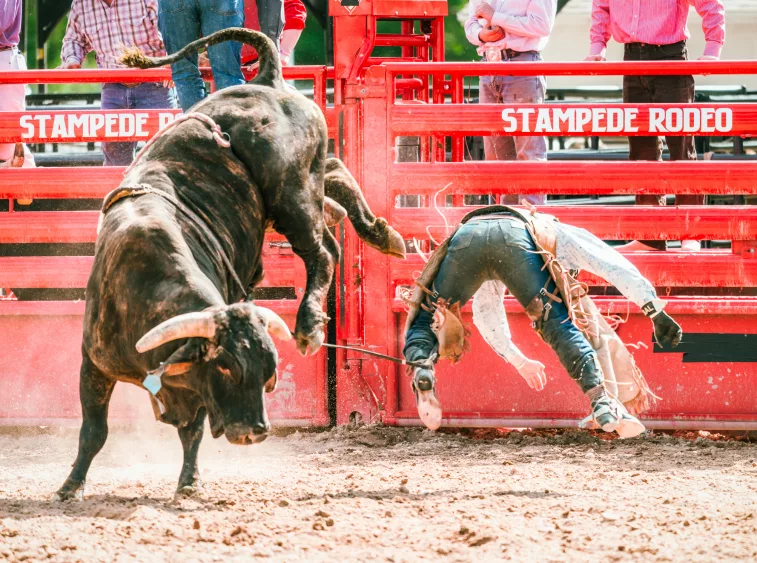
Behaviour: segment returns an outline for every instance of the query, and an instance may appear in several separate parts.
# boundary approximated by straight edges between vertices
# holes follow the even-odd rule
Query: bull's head
[[[204,311],[184,314],[171,318],[152,329],[139,340],[136,347],[139,352],[146,352],[169,342],[181,339],[191,339],[171,355],[155,373],[167,378],[166,384],[192,389],[201,396],[208,412],[211,432],[215,439],[223,433],[232,444],[250,444],[264,440],[270,427],[265,409],[263,393],[274,391],[276,384],[277,351],[270,336],[291,340],[291,333],[282,319],[271,310],[248,303],[239,303],[228,306],[212,308]]]

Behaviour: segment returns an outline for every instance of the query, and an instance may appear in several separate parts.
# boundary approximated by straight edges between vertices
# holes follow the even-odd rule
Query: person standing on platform
[[[691,5],[701,17],[706,44],[700,60],[719,60],[725,37],[725,12],[722,0],[593,0],[590,51],[587,61],[605,61],[607,43],[611,37],[624,46],[624,61],[680,61],[688,59],[686,42],[690,35],[686,25]],[[695,95],[695,85],[692,75],[661,75],[657,76],[623,76],[623,103],[693,103]],[[645,137],[631,136],[629,140],[629,160],[662,161],[662,140],[658,137]],[[693,136],[666,136],[670,160],[697,160]],[[620,248],[627,250],[666,250],[666,241],[634,241]],[[706,195],[676,195],[676,205],[704,205]],[[665,196],[649,195],[636,195],[637,205],[666,205]],[[693,240],[683,240],[682,250],[700,251],[700,242]]]
[[[468,41],[478,47],[478,52],[487,62],[536,62],[542,60],[541,51],[546,45],[554,25],[556,13],[556,0],[470,0],[470,15],[465,24],[465,30]],[[485,76],[480,78],[479,93],[479,102],[487,104],[543,103],[546,92],[546,79],[542,76]],[[485,160],[547,160],[547,139],[542,136],[484,136]],[[506,204],[517,204],[524,198],[533,204],[543,204],[547,196],[541,195],[520,196],[511,194],[500,202]]]
[[[147,56],[164,56],[166,52],[158,26],[158,0],[73,0],[61,51],[62,69],[79,69],[89,51],[95,51],[98,69],[115,69],[128,68],[119,61],[125,48],[138,48]],[[136,109],[163,109],[176,107],[175,93],[168,83],[157,82],[153,83],[107,83],[102,86],[101,108],[107,110]],[[103,142],[102,147],[106,166],[127,166],[133,161],[137,142]]]

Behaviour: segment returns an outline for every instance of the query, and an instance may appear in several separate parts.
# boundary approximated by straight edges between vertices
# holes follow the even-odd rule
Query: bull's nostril
[[[255,435],[259,435],[266,434],[268,430],[268,426],[266,425],[257,425],[253,427],[253,432]]]

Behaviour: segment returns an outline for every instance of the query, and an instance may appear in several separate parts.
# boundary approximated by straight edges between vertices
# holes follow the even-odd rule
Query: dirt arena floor
[[[757,445],[738,440],[691,434],[683,438],[661,435],[628,441],[606,440],[584,432],[546,433],[490,431],[433,434],[422,430],[363,427],[273,436],[260,446],[236,447],[206,436],[200,456],[205,488],[199,499],[172,500],[180,465],[180,445],[171,428],[156,424],[138,430],[114,431],[91,469],[84,502],[56,503],[48,499],[64,479],[75,454],[76,432],[70,429],[0,430],[0,561],[391,561],[724,561],[757,559]]]

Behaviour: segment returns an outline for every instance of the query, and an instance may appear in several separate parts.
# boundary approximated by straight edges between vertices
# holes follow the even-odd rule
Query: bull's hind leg
[[[78,454],[71,472],[63,485],[56,494],[57,500],[82,499],[87,473],[93,459],[102,448],[107,438],[108,432],[107,416],[108,412],[108,407],[116,381],[103,373],[92,363],[87,354],[83,350],[83,360],[80,372],[80,399],[83,417],[83,421],[79,437],[79,445]]]
[[[368,245],[386,254],[405,258],[405,246],[403,238],[382,218],[376,218],[369,208],[357,182],[340,159],[330,158],[326,162],[326,172],[324,180],[325,195],[340,204],[345,210],[358,236]]]
[[[184,459],[177,489],[176,496],[191,496],[198,492],[200,487],[200,479],[197,461],[199,447],[202,440],[204,429],[204,423],[206,416],[206,409],[203,407],[199,409],[195,418],[189,425],[178,429],[179,436],[184,450]]]

